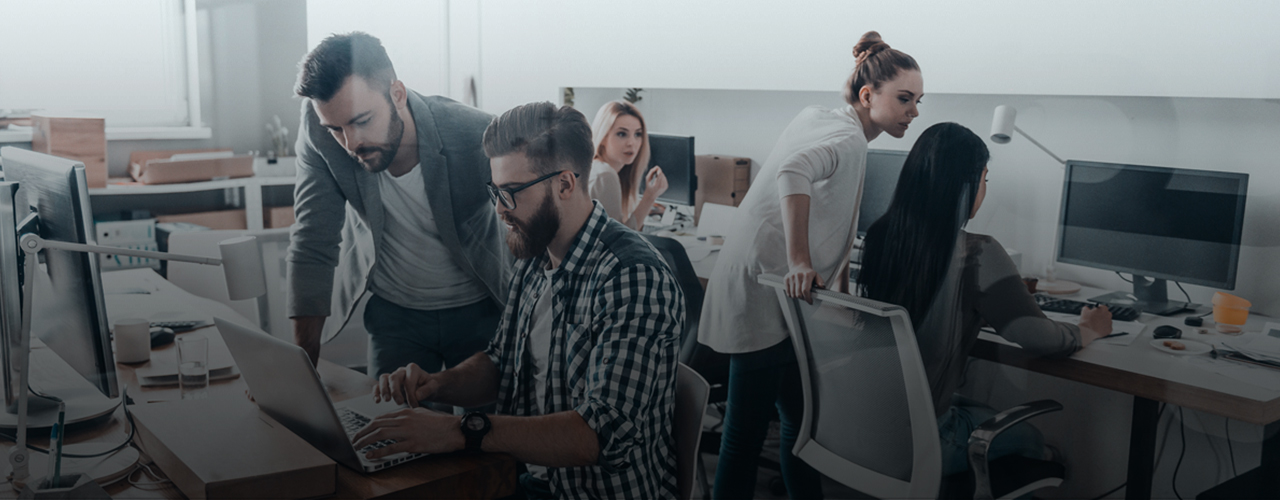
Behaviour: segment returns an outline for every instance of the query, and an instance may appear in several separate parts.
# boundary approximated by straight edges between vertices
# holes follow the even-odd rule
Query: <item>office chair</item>
[[[824,290],[814,290],[814,304],[786,297],[781,276],[763,275],[759,282],[775,288],[797,352],[805,398],[804,420],[793,453],[826,476],[876,498],[1015,498],[1043,487],[1061,485],[1065,471],[1061,464],[1013,456],[988,461],[986,456],[991,440],[1009,427],[1035,415],[1060,410],[1062,405],[1047,399],[1008,409],[984,423],[969,437],[969,457],[972,470],[943,477],[939,432],[930,389],[909,315],[902,307]]]
[[[697,372],[683,363],[679,363],[676,391],[675,412],[672,425],[677,467],[677,482],[680,500],[689,500],[692,494],[696,471],[702,466],[698,452],[703,419],[711,386]]]
[[[686,315],[685,328],[682,334],[679,360],[702,376],[710,385],[709,404],[718,406],[723,414],[727,393],[729,359],[728,355],[716,352],[708,347],[697,342],[697,329],[700,318],[704,296],[704,290],[682,244],[673,239],[651,234],[641,234],[657,250],[673,273],[684,294],[686,303]],[[705,431],[701,434],[699,448],[705,453],[717,454],[720,448],[720,432]],[[710,498],[710,483],[699,453],[697,474],[705,498]],[[778,470],[777,464],[764,463],[765,467]]]

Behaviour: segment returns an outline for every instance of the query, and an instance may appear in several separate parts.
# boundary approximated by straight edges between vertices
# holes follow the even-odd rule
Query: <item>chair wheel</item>
[[[781,476],[770,478],[769,485],[770,493],[775,496],[785,496],[787,493],[785,482]]]

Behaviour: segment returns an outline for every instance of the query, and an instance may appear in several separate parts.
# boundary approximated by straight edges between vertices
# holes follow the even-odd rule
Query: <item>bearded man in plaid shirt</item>
[[[676,281],[654,248],[638,234],[614,220],[588,195],[586,183],[594,153],[589,123],[579,111],[543,102],[527,104],[508,111],[489,125],[482,140],[492,168],[491,192],[499,215],[508,227],[508,245],[518,259],[504,313],[495,337],[487,350],[448,370],[431,375],[413,364],[381,377],[374,398],[412,405],[426,400],[464,407],[478,407],[497,401],[497,414],[489,416],[473,413],[458,417],[421,408],[404,409],[376,419],[356,436],[356,449],[387,438],[397,442],[369,453],[371,459],[399,452],[441,453],[467,449],[507,453],[528,465],[519,482],[528,498],[674,498],[677,494],[671,425],[673,417],[679,332],[684,328],[684,299]]]

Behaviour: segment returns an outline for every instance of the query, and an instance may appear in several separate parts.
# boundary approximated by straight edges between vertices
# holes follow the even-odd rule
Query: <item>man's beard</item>
[[[507,243],[513,255],[518,259],[530,259],[544,254],[549,244],[554,238],[560,227],[560,221],[551,196],[547,194],[538,209],[527,223],[516,219],[503,216],[504,220],[513,226],[507,236]]]
[[[350,155],[369,173],[379,173],[387,169],[394,159],[403,138],[404,124],[400,118],[394,106],[391,106],[391,118],[387,138],[383,145],[364,145]],[[359,156],[371,152],[378,152],[373,164],[367,163]]]

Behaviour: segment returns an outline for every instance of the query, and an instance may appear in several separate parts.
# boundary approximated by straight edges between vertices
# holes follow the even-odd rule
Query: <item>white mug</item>
[[[130,318],[114,321],[114,332],[116,351],[116,361],[122,363],[140,363],[149,361],[151,352],[150,339],[150,323],[147,319]]]

